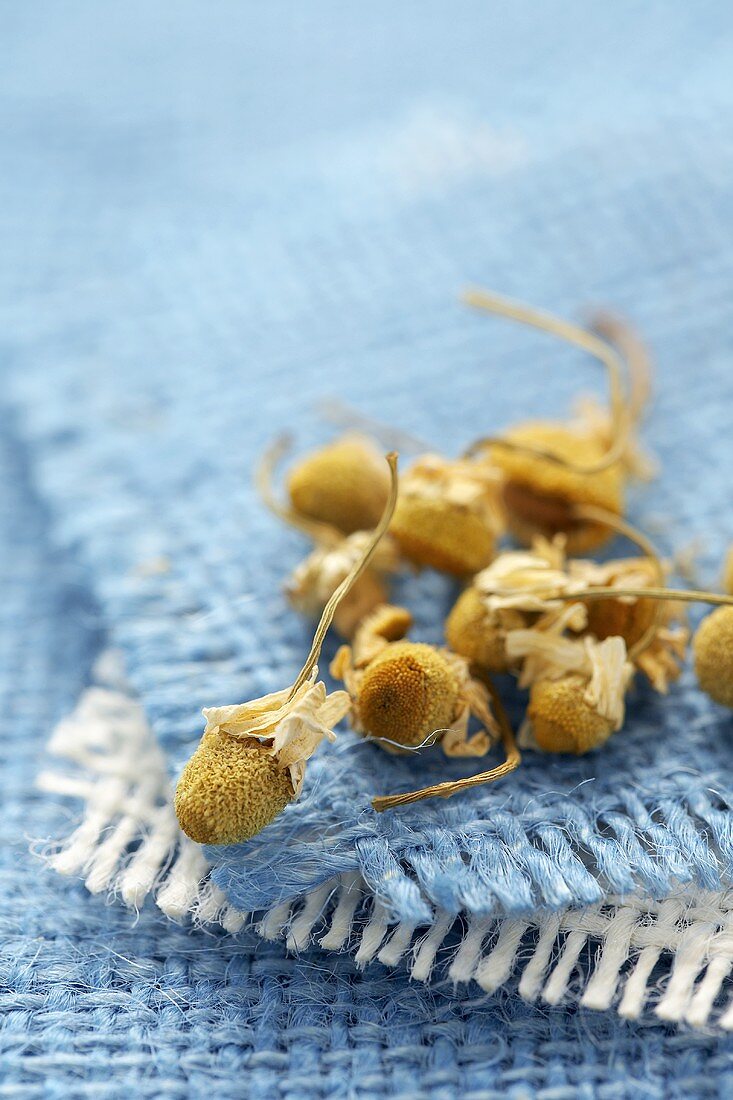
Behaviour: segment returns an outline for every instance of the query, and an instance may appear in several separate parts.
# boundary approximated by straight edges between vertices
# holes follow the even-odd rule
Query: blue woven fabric
[[[416,1096],[447,1100],[460,1096],[475,1100],[594,1100],[727,1098],[733,1085],[733,1039],[678,1034],[658,1023],[624,1024],[612,1016],[585,1011],[543,1010],[524,1004],[511,988],[492,998],[455,999],[451,987],[431,989],[376,966],[360,974],[348,958],[311,951],[297,959],[247,933],[237,937],[196,932],[171,924],[152,907],[134,917],[54,875],[27,854],[28,838],[56,834],[60,810],[33,787],[45,730],[70,707],[101,640],[99,616],[74,564],[48,543],[48,516],[30,488],[25,457],[4,418],[0,448],[0,706],[6,721],[0,747],[0,791],[3,809],[0,854],[0,1096],[9,1098],[146,1097],[245,1097],[259,1100],[410,1100]]]
[[[468,1004],[322,955],[285,960],[279,948],[188,933],[145,911],[137,921],[46,876],[27,854],[27,838],[54,833],[54,810],[30,788],[44,732],[72,704],[103,632],[124,651],[130,675],[176,771],[200,734],[200,706],[242,700],[291,683],[309,644],[308,628],[286,609],[278,584],[306,547],[264,512],[249,485],[251,465],[275,433],[294,426],[304,447],[326,437],[317,400],[332,394],[453,454],[474,436],[535,412],[561,413],[592,377],[580,358],[516,329],[462,312],[455,295],[466,282],[480,282],[570,316],[598,300],[626,312],[654,344],[659,384],[647,437],[665,466],[661,480],[630,509],[668,552],[703,538],[702,580],[714,584],[733,526],[729,508],[731,373],[731,21],[725,5],[623,5],[521,4],[503,15],[470,4],[460,22],[442,4],[371,5],[369,20],[325,2],[313,13],[282,5],[147,5],[4,8],[10,57],[3,73],[0,215],[3,394],[17,439],[2,452],[3,578],[3,830],[3,1049],[6,1095],[121,1095],[133,1085],[144,1095],[363,1096],[477,1096],[728,1096],[733,1082],[729,1041],[669,1037],[659,1025],[635,1028],[577,1013],[545,1015],[511,996]],[[339,870],[357,867],[398,917],[427,919],[432,906],[489,912],[586,902],[639,885],[661,896],[679,879],[715,888],[731,864],[730,718],[700,697],[689,674],[666,701],[638,691],[625,731],[596,756],[573,763],[529,756],[520,775],[455,802],[374,818],[368,796],[414,784],[404,765],[345,733],[310,766],[304,797],[251,847],[217,854],[216,878],[240,907],[261,908],[310,888]],[[426,575],[403,585],[421,637],[433,639],[454,591],[442,578]],[[420,762],[425,783],[460,772],[435,754]],[[167,575],[145,575],[140,567],[164,554],[172,565]]]
[[[200,707],[252,698],[291,683],[307,649],[310,627],[294,618],[278,589],[304,546],[265,512],[250,485],[251,467],[275,432],[295,427],[304,446],[326,434],[313,409],[320,396],[337,394],[363,411],[420,435],[453,454],[471,438],[536,412],[562,413],[573,393],[591,382],[588,366],[563,348],[461,309],[455,295],[466,281],[486,283],[573,316],[583,303],[599,300],[630,314],[655,347],[659,386],[647,436],[664,463],[663,477],[630,511],[644,527],[662,517],[659,541],[667,551],[704,539],[708,581],[713,582],[733,525],[724,508],[733,443],[728,429],[731,271],[723,228],[732,215],[730,130],[717,116],[649,127],[607,147],[596,138],[570,152],[530,154],[528,163],[486,173],[480,135],[471,138],[473,172],[425,179],[406,162],[385,174],[379,205],[362,200],[338,217],[330,200],[358,188],[364,153],[350,150],[316,197],[305,195],[301,176],[281,181],[262,229],[252,197],[218,196],[215,212],[197,193],[133,192],[138,170],[89,201],[96,174],[81,182],[36,180],[31,196],[54,264],[39,267],[8,321],[11,362],[7,385],[60,541],[74,547],[176,773],[201,733]],[[662,895],[679,879],[715,888],[730,861],[727,717],[700,695],[689,675],[667,701],[637,690],[624,733],[595,755],[574,762],[531,755],[511,780],[442,805],[431,803],[379,817],[369,809],[369,795],[413,785],[413,767],[345,734],[310,767],[304,798],[248,847],[214,853],[217,879],[240,907],[257,910],[303,892],[339,871],[357,867],[397,917],[426,920],[432,907],[508,912],[591,901],[638,887]],[[416,612],[418,637],[435,638],[455,590],[441,577],[407,581],[398,595]],[[437,752],[420,759],[425,783],[460,773]],[[172,563],[168,574],[145,576],[143,566],[162,554]]]

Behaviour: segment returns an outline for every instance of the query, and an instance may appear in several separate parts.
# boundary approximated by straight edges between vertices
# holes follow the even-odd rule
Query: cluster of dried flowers
[[[372,800],[377,811],[458,791],[505,776],[521,763],[520,751],[491,677],[494,673],[512,673],[529,697],[519,744],[547,752],[583,754],[601,745],[624,725],[627,694],[637,672],[662,694],[679,675],[690,643],[683,605],[697,599],[720,605],[701,624],[692,643],[699,686],[719,703],[733,708],[733,597],[665,587],[666,569],[648,539],[623,519],[625,489],[631,477],[650,477],[652,468],[636,443],[636,429],[649,391],[647,353],[631,330],[616,320],[601,316],[590,331],[478,290],[466,297],[472,305],[544,330],[595,356],[607,369],[612,394],[608,411],[586,400],[572,421],[529,421],[499,436],[477,440],[460,459],[423,454],[398,479],[396,455],[382,456],[370,438],[351,433],[300,461],[289,473],[287,504],[280,503],[270,484],[283,444],[268,453],[257,478],[270,509],[311,538],[314,548],[292,574],[285,588],[294,609],[320,620],[308,658],[292,687],[249,703],[206,709],[206,731],[177,784],[176,809],[182,829],[200,843],[227,844],[252,838],[299,795],[308,758],[342,718],[386,752],[406,753],[438,745],[447,756],[482,757],[501,739],[506,759],[498,766],[467,778]],[[427,567],[461,579],[465,585],[445,623],[445,648],[409,640],[411,613],[389,603],[390,578],[401,570]],[[331,623],[344,640],[330,668],[345,689],[329,692],[318,676],[320,649]],[[617,534],[637,544],[636,556],[600,562],[586,557]],[[725,588],[733,594],[733,552],[725,568]],[[505,535],[525,548],[499,548]]]

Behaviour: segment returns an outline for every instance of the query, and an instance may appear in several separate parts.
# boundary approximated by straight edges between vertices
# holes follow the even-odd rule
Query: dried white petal
[[[286,584],[286,591],[293,608],[311,617],[319,615],[334,592],[364,555],[372,536],[372,532],[358,531],[344,538],[334,545],[317,546],[295,569]],[[370,568],[381,573],[395,573],[400,565],[396,545],[389,535],[385,535],[377,547],[370,563]]]
[[[612,722],[614,730],[620,729],[624,722],[626,690],[633,674],[633,666],[628,662],[625,641],[619,637],[610,637],[599,643],[587,638],[585,643],[591,671],[589,683],[584,696],[585,702],[600,715]]]
[[[302,783],[304,765],[324,738],[332,741],[336,738],[332,728],[350,711],[350,698],[346,691],[338,691],[328,694],[324,682],[314,682],[318,672],[315,667],[310,679],[290,699],[290,688],[260,698],[243,704],[205,709],[206,733],[218,730],[230,736],[240,738],[253,738],[259,741],[271,755],[276,756],[282,768],[289,768],[297,796]]]
[[[506,638],[506,653],[511,662],[523,660],[518,683],[521,688],[526,688],[541,679],[557,679],[570,672],[584,672],[588,667],[588,658],[583,641],[569,639],[561,635],[534,629],[521,629],[508,632]]]
[[[587,588],[588,584],[581,576],[572,576],[566,571],[563,551],[564,543],[561,539],[551,543],[546,540],[536,540],[531,551],[510,551],[500,554],[493,563],[476,576],[473,583],[487,609],[492,612],[507,608],[528,612],[542,613],[560,608],[563,602],[552,598],[563,594],[578,595]]]
[[[595,711],[613,723],[616,730],[623,724],[625,695],[634,669],[628,660],[625,642],[621,637],[611,637],[600,643],[591,638],[572,640],[550,630],[527,629],[509,632],[506,641],[508,655],[512,658],[524,660],[518,685],[525,688],[540,680],[555,680],[572,673],[587,677],[588,685],[584,699]]]

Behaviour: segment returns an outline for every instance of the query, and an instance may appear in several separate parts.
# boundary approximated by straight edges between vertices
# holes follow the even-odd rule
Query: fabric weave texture
[[[0,863],[0,1097],[28,1097],[186,1097],[201,1096],[323,1100],[465,1096],[474,1100],[573,1100],[578,1097],[630,1100],[642,1093],[652,1098],[727,1097],[732,1083],[733,1037],[678,1034],[659,1022],[619,1023],[615,1017],[582,1010],[549,1010],[525,1004],[510,988],[496,997],[455,998],[450,984],[432,989],[377,966],[361,974],[349,958],[312,950],[298,957],[285,955],[279,943],[267,944],[253,934],[192,933],[148,907],[133,920],[125,910],[60,879],[27,854],[27,838],[51,835],[59,828],[59,807],[34,788],[42,732],[70,706],[101,640],[99,615],[73,564],[48,543],[48,516],[29,484],[23,451],[4,422],[0,461],[0,617],[3,658],[0,700],[7,727],[0,748],[3,813]]]
[[[78,812],[32,790],[45,736],[86,687],[94,658],[110,644],[123,653],[127,674],[175,777],[201,733],[201,706],[241,701],[290,684],[308,648],[311,628],[287,609],[279,584],[308,548],[264,511],[251,485],[251,467],[276,433],[291,428],[302,450],[329,437],[320,402],[333,396],[452,455],[475,436],[532,415],[564,415],[578,390],[603,391],[596,369],[558,344],[463,309],[456,298],[465,284],[482,284],[575,319],[597,303],[625,313],[653,346],[658,382],[644,438],[663,463],[660,481],[631,497],[630,514],[669,555],[699,543],[699,581],[716,587],[724,550],[733,537],[730,500],[733,307],[731,18],[726,6],[545,4],[512,6],[501,18],[484,4],[467,4],[459,21],[439,3],[371,4],[368,20],[326,0],[316,14],[282,0],[271,5],[211,4],[50,5],[2,9],[9,50],[0,109],[9,139],[0,147],[0,309],[3,429],[0,481],[3,810],[1,1095],[193,1095],[311,1097],[451,1096],[521,1098],[727,1096],[732,1088],[730,1039],[669,1033],[659,1021],[627,1024],[574,1008],[552,1012],[520,1001],[511,983],[493,997],[456,997],[450,981],[425,988],[322,951],[287,957],[280,944],[172,925],[148,906],[137,917],[56,880],[28,852],[29,841],[59,836]],[[600,753],[574,762],[528,754],[521,773],[461,799],[374,817],[368,798],[414,785],[414,767],[344,733],[310,765],[303,798],[249,847],[208,852],[215,880],[236,908],[261,911],[302,896],[340,873],[359,873],[389,921],[428,925],[437,910],[470,920],[541,913],[635,892],[662,899],[686,886],[719,892],[731,883],[731,718],[700,695],[689,670],[667,700],[636,690],[625,729]],[[416,637],[434,641],[456,591],[445,579],[427,573],[397,586],[416,617]],[[421,783],[461,773],[436,752],[420,758]]]
[[[691,168],[677,179],[660,143],[649,173],[651,136],[628,142],[622,162],[587,172],[587,151],[505,184],[471,186],[332,229],[319,225],[288,240],[284,260],[250,276],[235,247],[235,210],[219,209],[222,233],[206,244],[217,256],[205,273],[192,223],[169,225],[165,267],[146,265],[112,279],[119,314],[99,329],[91,320],[103,307],[94,290],[59,310],[40,310],[28,299],[26,340],[16,343],[8,382],[43,490],[53,504],[60,538],[76,546],[175,774],[200,734],[200,706],[240,701],[289,684],[307,650],[310,625],[297,622],[278,591],[283,575],[304,549],[296,535],[279,529],[250,488],[250,469],[274,432],[296,425],[304,445],[318,437],[313,402],[334,392],[362,411],[427,436],[450,453],[489,428],[538,412],[560,412],[575,390],[587,387],[588,370],[566,350],[462,310],[454,295],[467,280],[487,283],[574,314],[579,293],[629,313],[653,344],[658,366],[657,396],[647,435],[665,470],[653,489],[632,502],[631,517],[643,526],[660,526],[658,541],[666,552],[702,540],[704,575],[712,584],[733,529],[724,508],[732,444],[726,421],[732,387],[726,352],[732,314],[724,293],[729,261],[713,227],[730,222],[733,197],[723,182],[732,152],[725,130],[713,123],[677,131],[674,164],[683,146]],[[217,880],[241,909],[260,909],[305,892],[338,872],[357,868],[397,917],[427,918],[431,904],[490,912],[579,904],[639,887],[661,897],[679,880],[717,889],[730,859],[727,717],[700,695],[689,673],[669,699],[655,699],[640,689],[631,702],[626,730],[600,753],[573,762],[532,755],[513,779],[442,805],[431,802],[377,818],[369,808],[369,795],[411,785],[414,763],[389,758],[347,734],[312,762],[303,799],[246,848],[212,852]],[[424,575],[398,594],[417,613],[416,637],[435,640],[455,589],[440,577]],[[300,312],[284,287],[318,250],[329,258],[307,277],[311,308]],[[525,266],[526,255],[547,256],[550,236],[569,242],[580,236],[594,247],[566,248],[554,270]],[[211,327],[228,285],[237,287],[234,327],[219,335]],[[435,752],[420,760],[425,783],[459,772]],[[563,190],[569,213],[545,218],[546,205]],[[189,302],[192,265],[205,292]],[[187,327],[185,352],[175,341],[176,324]],[[146,567],[162,556],[171,566],[162,574]],[[324,313],[325,303],[336,285],[336,307]],[[144,301],[157,304],[140,327]],[[259,294],[243,293],[252,277]]]

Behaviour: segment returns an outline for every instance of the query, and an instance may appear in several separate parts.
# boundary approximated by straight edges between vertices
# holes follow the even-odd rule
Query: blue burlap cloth
[[[658,130],[616,145],[612,156],[596,143],[500,180],[461,181],[340,220],[322,216],[295,227],[280,224],[276,247],[255,250],[241,204],[222,198],[215,209],[159,209],[141,231],[116,208],[115,248],[92,282],[24,298],[6,384],[60,539],[78,555],[175,774],[200,736],[202,706],[242,701],[291,684],[308,648],[310,628],[288,610],[279,586],[306,546],[265,512],[251,485],[251,468],[274,433],[293,427],[304,446],[327,434],[314,411],[319,398],[335,393],[367,414],[420,434],[451,455],[476,436],[531,414],[562,413],[575,391],[601,384],[590,366],[561,347],[464,310],[455,299],[465,281],[488,284],[573,316],[586,303],[603,302],[630,315],[651,342],[657,363],[656,397],[646,437],[664,465],[660,481],[632,501],[631,514],[669,553],[700,540],[704,580],[714,585],[733,524],[727,506],[733,443],[729,426],[732,267],[723,228],[731,221],[733,148],[723,125],[677,123],[673,148]],[[729,718],[699,693],[689,673],[667,699],[636,690],[625,728],[603,751],[577,761],[527,754],[525,766],[509,780],[444,804],[433,802],[377,817],[368,797],[413,786],[415,761],[390,758],[346,732],[312,762],[302,800],[247,847],[214,852],[216,878],[239,907],[258,910],[306,891],[338,872],[357,868],[398,917],[425,920],[432,905],[490,912],[589,902],[636,887],[660,896],[681,880],[716,889],[730,858]],[[405,581],[399,595],[416,613],[416,637],[437,640],[455,588],[441,577]],[[58,263],[108,239],[86,202],[69,192]],[[426,784],[467,770],[436,751],[420,757],[420,779]],[[162,556],[171,564],[163,575],[145,567]]]
[[[700,539],[702,581],[713,585],[733,529],[730,501],[733,312],[730,21],[722,5],[701,5],[693,15],[665,6],[520,6],[504,18],[472,4],[458,21],[440,5],[375,6],[372,22],[329,4],[305,15],[295,5],[190,7],[76,6],[6,12],[13,54],[4,74],[3,118],[8,122],[1,186],[3,397],[13,431],[4,476],[8,574],[3,629],[8,855],[7,866],[9,1095],[37,1090],[50,1065],[59,1076],[48,1095],[99,1090],[115,1064],[110,1095],[134,1078],[152,1095],[218,1084],[222,1095],[410,1095],[415,1071],[436,1095],[518,1096],[627,1095],[625,1071],[642,1049],[649,1095],[724,1094],[730,1053],[720,1044],[701,1083],[696,1044],[681,1047],[676,1065],[658,1029],[630,1034],[576,1014],[551,1021],[511,1000],[473,1006],[356,975],[344,961],[285,962],[276,948],[198,940],[143,914],[135,931],[124,916],[38,875],[24,838],[51,832],[50,809],[28,789],[43,734],[79,691],[101,631],[118,647],[175,774],[199,737],[201,706],[244,700],[290,684],[309,645],[309,628],[287,609],[278,585],[306,547],[264,512],[250,485],[251,467],[274,434],[289,427],[304,447],[328,437],[317,404],[331,394],[454,455],[473,437],[532,414],[563,414],[576,391],[602,383],[581,357],[501,322],[467,314],[456,301],[465,283],[481,283],[574,318],[597,302],[626,312],[654,346],[658,382],[646,439],[664,464],[660,481],[632,501],[631,514],[670,553]],[[309,766],[304,796],[252,845],[213,853],[215,878],[238,907],[257,910],[303,893],[340,871],[357,868],[396,919],[428,920],[433,909],[510,914],[586,902],[636,889],[662,897],[682,881],[719,889],[731,868],[731,718],[699,695],[689,672],[667,700],[637,690],[625,729],[601,753],[575,762],[528,755],[520,774],[458,800],[375,817],[368,796],[412,786],[415,769],[344,733]],[[405,582],[400,594],[417,615],[416,636],[434,640],[454,593],[448,581],[428,575]],[[420,759],[421,783],[462,773],[435,752]],[[162,556],[171,564],[166,574],[145,567]],[[246,1064],[248,1086],[229,1084]]]
[[[148,906],[137,918],[53,874],[28,855],[28,838],[52,835],[65,824],[57,805],[33,788],[45,731],[71,706],[101,641],[99,615],[71,560],[48,543],[48,515],[29,483],[24,451],[3,418],[0,451],[0,705],[5,721],[0,747],[0,790],[3,808],[0,853],[0,1097],[186,1098],[204,1095],[257,1100],[341,1100],[345,1097],[391,1100],[474,1098],[478,1100],[550,1100],[651,1098],[727,1097],[733,1084],[733,1037],[673,1034],[661,1023],[625,1024],[612,1014],[543,1009],[524,1003],[511,986],[494,997],[456,998],[450,985],[433,989],[375,965],[361,974],[349,958],[314,949],[299,957],[285,955],[280,944],[264,944],[252,931],[235,937],[180,928]]]

